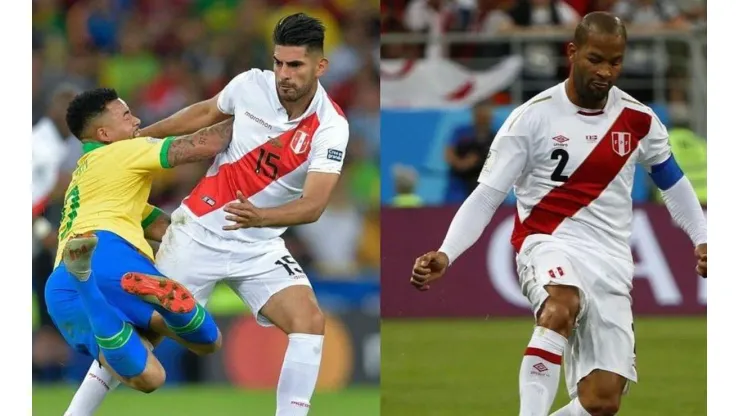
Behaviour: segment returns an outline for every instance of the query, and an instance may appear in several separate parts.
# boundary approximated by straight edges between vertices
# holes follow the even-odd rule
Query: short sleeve
[[[661,121],[653,114],[652,117],[650,129],[646,137],[641,140],[641,144],[642,150],[640,156],[640,163],[648,169],[652,166],[662,163],[670,157],[671,151],[668,131]]]
[[[144,208],[142,215],[142,219],[141,223],[142,229],[145,229],[154,222],[155,219],[160,216],[163,212],[157,207],[147,203]]]
[[[236,99],[243,90],[242,86],[254,76],[256,69],[252,69],[235,76],[219,94],[217,104],[220,111],[225,114],[234,115],[235,109]]]
[[[324,129],[320,129],[312,141],[312,145],[309,156],[308,167],[308,172],[340,173],[342,169],[343,164],[349,137],[349,128],[347,122],[341,118],[342,122],[329,126]]]
[[[168,153],[170,145],[175,138],[171,137],[160,139],[148,137],[141,137],[116,143],[116,152],[111,153],[111,157],[113,157],[126,168],[137,171],[148,172],[171,168],[168,161]]]
[[[523,173],[529,159],[530,142],[534,136],[530,123],[522,115],[520,111],[511,114],[497,134],[490,148],[484,165],[479,176],[478,181],[500,192],[508,193]]]

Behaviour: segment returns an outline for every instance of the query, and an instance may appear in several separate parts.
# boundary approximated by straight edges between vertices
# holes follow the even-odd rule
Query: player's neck
[[[608,98],[604,98],[604,99],[597,102],[590,102],[581,98],[577,92],[574,84],[570,76],[566,81],[565,88],[567,97],[571,103],[578,107],[585,109],[592,110],[602,110],[605,108]]]
[[[303,114],[307,109],[312,101],[317,91],[318,87],[318,82],[315,82],[309,92],[299,99],[295,101],[291,102],[286,102],[281,99],[280,101],[286,111],[288,115],[288,120],[293,120],[297,118]]]

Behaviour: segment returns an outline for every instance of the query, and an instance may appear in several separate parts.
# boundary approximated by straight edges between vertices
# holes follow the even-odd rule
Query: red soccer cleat
[[[181,284],[171,279],[134,272],[129,272],[124,275],[121,280],[121,285],[124,291],[139,297],[150,303],[161,306],[170,312],[179,313],[187,313],[193,310],[196,306],[196,302],[192,294]]]

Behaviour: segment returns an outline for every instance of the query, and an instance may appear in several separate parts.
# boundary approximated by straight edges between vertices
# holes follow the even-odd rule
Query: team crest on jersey
[[[308,148],[309,144],[309,135],[305,131],[299,130],[294,134],[290,144],[291,148],[295,154],[301,154],[305,152]]]
[[[623,157],[631,152],[631,133],[625,132],[612,132],[612,145],[614,152]]]

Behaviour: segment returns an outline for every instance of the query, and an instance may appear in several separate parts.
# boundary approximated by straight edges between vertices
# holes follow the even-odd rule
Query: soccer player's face
[[[591,33],[582,47],[577,47],[573,44],[569,44],[569,57],[573,66],[573,81],[578,94],[586,103],[598,103],[606,98],[609,91],[620,75],[625,48],[625,39],[619,35]]]
[[[104,142],[112,142],[130,139],[137,136],[141,120],[134,116],[127,105],[123,100],[119,99],[108,103],[106,112],[103,117]]]
[[[307,94],[316,81],[326,70],[327,62],[320,52],[308,52],[306,47],[300,46],[284,46],[276,45],[274,51],[274,71],[276,78],[276,89],[281,100],[288,102],[293,102],[298,100]]]

